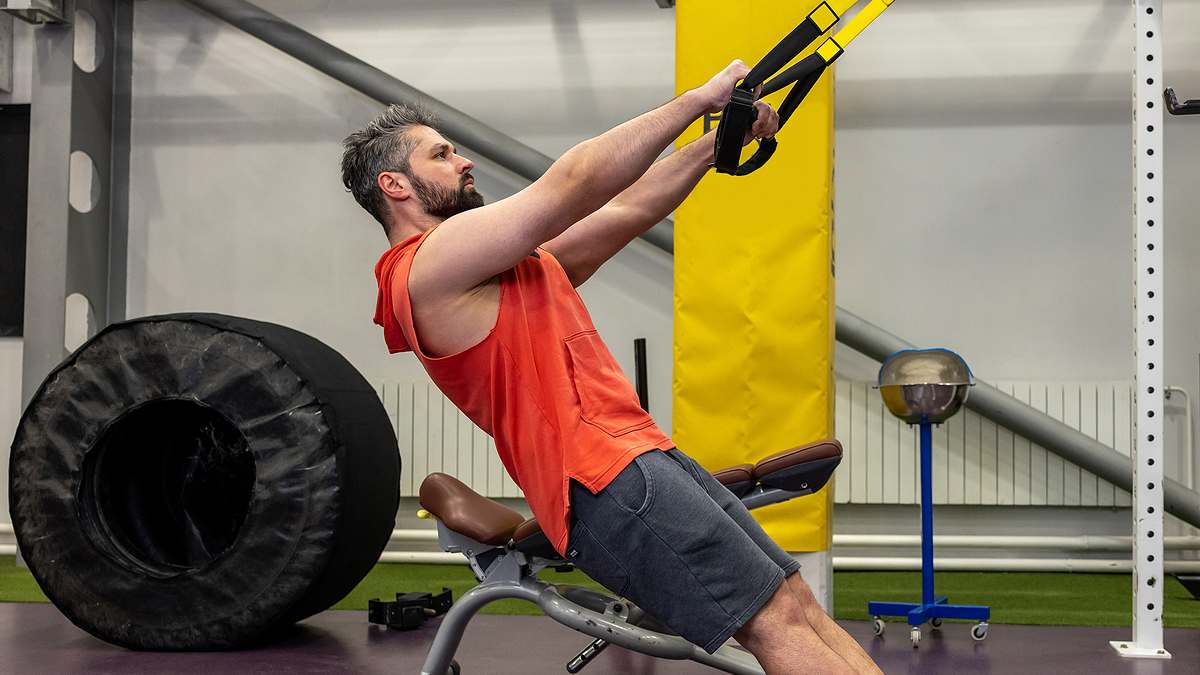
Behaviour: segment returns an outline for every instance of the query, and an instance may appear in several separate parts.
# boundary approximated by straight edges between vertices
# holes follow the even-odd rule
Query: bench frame
[[[567,560],[529,555],[516,549],[513,541],[501,546],[483,543],[452,530],[439,519],[437,523],[439,545],[446,551],[465,555],[480,584],[463,595],[443,618],[421,671],[421,675],[458,675],[459,669],[453,659],[470,619],[486,604],[500,599],[521,599],[537,604],[548,618],[596,639],[570,664],[576,672],[609,643],[659,658],[696,661],[724,672],[740,675],[765,675],[753,654],[727,645],[710,654],[679,636],[649,629],[638,625],[645,620],[645,613],[628,601],[600,592],[576,586],[553,584],[538,579],[538,573],[549,567],[566,568],[571,566]],[[810,494],[825,486],[841,456],[811,462],[816,478],[797,492],[758,485],[740,498],[749,510]]]

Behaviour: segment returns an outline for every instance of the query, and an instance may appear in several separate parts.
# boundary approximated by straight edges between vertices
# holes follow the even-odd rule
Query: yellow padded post
[[[833,436],[833,356],[834,326],[832,206],[833,120],[832,71],[822,78],[779,135],[780,146],[768,165],[744,178],[710,173],[675,214],[673,437],[680,448],[711,470],[747,462],[811,441]],[[818,2],[728,0],[676,4],[676,85],[679,92],[698,86],[737,57],[753,65],[789,30],[805,18]],[[755,517],[786,550],[828,551],[831,534],[831,486],[817,494],[754,510]],[[680,146],[703,134],[699,121],[680,138]],[[786,92],[780,92],[766,99],[777,107]],[[730,31],[730,26],[754,27]]]

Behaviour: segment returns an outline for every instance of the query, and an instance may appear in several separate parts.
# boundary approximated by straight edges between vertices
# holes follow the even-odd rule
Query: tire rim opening
[[[197,571],[212,563],[232,547],[249,512],[257,471],[246,439],[228,418],[196,399],[160,399],[132,408],[108,426],[86,455],[80,502],[96,543],[122,563],[154,576],[167,577]]]

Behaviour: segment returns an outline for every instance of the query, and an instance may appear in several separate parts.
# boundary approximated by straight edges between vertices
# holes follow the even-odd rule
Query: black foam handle
[[[719,173],[734,173],[739,163],[745,133],[751,129],[757,117],[757,111],[754,104],[755,100],[753,93],[739,85],[733,91],[729,102],[723,110],[715,139],[714,165]]]

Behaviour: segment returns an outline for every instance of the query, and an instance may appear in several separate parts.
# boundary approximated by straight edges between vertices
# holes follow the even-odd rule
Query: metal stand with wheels
[[[990,607],[948,604],[946,596],[936,596],[934,586],[932,492],[932,426],[951,417],[965,400],[972,382],[969,368],[959,355],[944,349],[906,350],[891,355],[880,369],[879,389],[891,413],[912,424],[918,424],[920,433],[921,495],[922,595],[920,603],[868,602],[868,611],[874,618],[874,634],[882,637],[886,626],[883,616],[907,617],[913,648],[918,647],[921,639],[921,626],[928,622],[937,630],[945,618],[975,620],[979,622],[971,629],[972,638],[978,641],[987,638]]]

